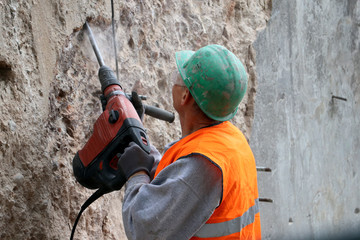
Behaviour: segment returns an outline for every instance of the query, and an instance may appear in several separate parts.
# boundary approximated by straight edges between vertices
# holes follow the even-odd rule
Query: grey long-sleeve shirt
[[[191,238],[210,217],[215,209],[219,205],[222,195],[222,174],[220,169],[208,159],[201,155],[194,155],[178,160],[162,170],[152,182],[148,175],[138,175],[130,178],[126,185],[125,195],[123,203],[123,220],[125,229],[128,239],[133,240],[137,239],[178,240],[187,239]]]

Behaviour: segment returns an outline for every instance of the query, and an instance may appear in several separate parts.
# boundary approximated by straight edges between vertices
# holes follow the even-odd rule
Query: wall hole
[[[1,61],[0,59],[0,81],[8,82],[11,81],[14,77],[14,73],[10,64],[4,61]]]

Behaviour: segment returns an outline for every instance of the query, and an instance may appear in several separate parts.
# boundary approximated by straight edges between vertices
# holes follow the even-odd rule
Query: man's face
[[[173,83],[172,92],[173,102],[173,106],[178,113],[179,113],[180,108],[181,104],[181,99],[183,95],[183,92],[186,91],[187,88],[182,79],[177,69],[173,71],[173,72],[171,75],[172,85]]]

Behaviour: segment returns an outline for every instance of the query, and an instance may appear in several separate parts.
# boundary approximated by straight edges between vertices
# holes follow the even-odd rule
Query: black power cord
[[[109,192],[111,192],[110,191],[103,188],[100,188],[89,197],[81,207],[81,208],[75,221],[72,230],[70,240],[72,240],[74,236],[75,230],[79,220],[84,210],[91,204],[103,195]]]

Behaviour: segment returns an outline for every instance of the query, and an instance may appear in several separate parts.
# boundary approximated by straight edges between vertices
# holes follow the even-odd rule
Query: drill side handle
[[[145,114],[146,114],[152,117],[171,123],[174,121],[175,117],[174,113],[168,111],[155,107],[147,105],[144,105],[145,110]]]

